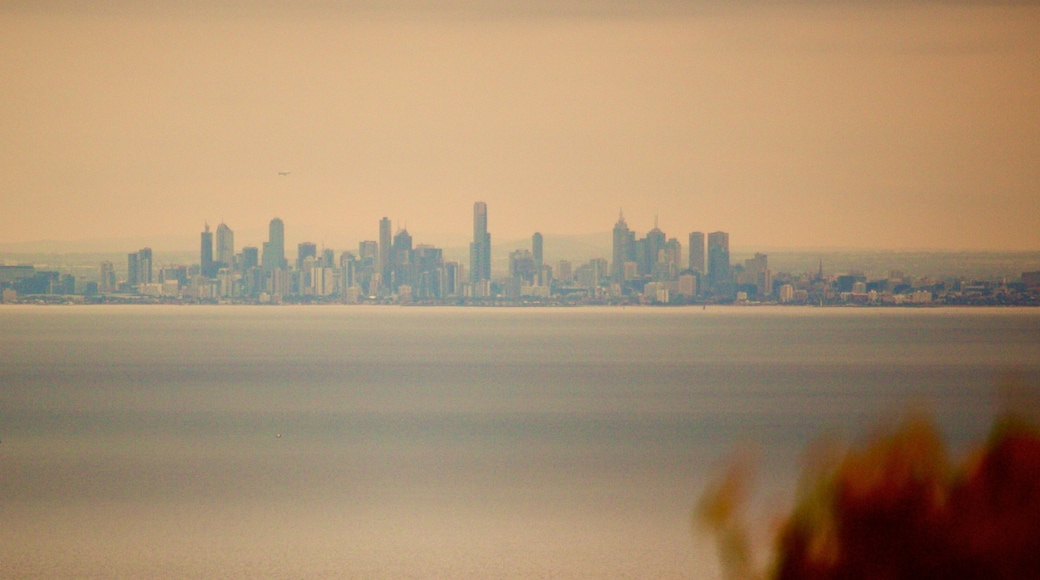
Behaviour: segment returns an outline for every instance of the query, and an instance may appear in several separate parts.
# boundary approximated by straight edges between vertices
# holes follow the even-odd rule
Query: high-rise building
[[[132,288],[138,286],[140,276],[139,271],[140,267],[139,262],[139,254],[135,252],[133,253],[129,253],[127,257],[127,285]]]
[[[714,232],[707,235],[708,278],[709,286],[717,292],[723,284],[729,282],[730,272],[729,239],[728,233],[722,232]]]
[[[689,253],[688,266],[690,270],[703,274],[707,273],[705,266],[705,234],[702,232],[693,232],[689,234]]]
[[[391,220],[387,217],[383,217],[379,223],[379,240],[377,270],[380,275],[381,286],[385,287],[389,283],[391,276],[391,266],[390,255],[392,247],[391,230]]]
[[[114,269],[114,265],[109,261],[102,261],[100,269],[99,291],[104,293],[116,291],[116,279]]]
[[[537,268],[541,269],[543,262],[543,237],[541,233],[535,232],[532,237],[532,252]]]
[[[234,250],[233,231],[223,222],[216,228],[216,262],[219,263],[218,269],[222,267],[229,268],[233,267],[234,263]]]
[[[269,225],[269,241],[263,243],[262,261],[262,265],[265,270],[271,271],[277,269],[284,269],[286,265],[284,239],[284,224],[280,218],[273,218]]]
[[[624,218],[621,212],[613,230],[612,278],[616,281],[620,282],[624,280],[624,263],[632,261],[634,248],[634,232],[630,231]]]
[[[655,265],[661,261],[661,252],[665,248],[666,240],[666,235],[658,226],[656,216],[654,229],[649,231],[643,241],[642,248],[642,254],[636,256],[637,260],[640,264],[641,274],[645,275],[653,273]]]
[[[546,284],[545,276],[543,276],[543,268],[544,264],[543,257],[543,237],[541,233],[537,232],[532,235],[532,252],[536,267],[536,278],[535,283],[538,285],[542,285]]]
[[[316,258],[317,254],[316,244],[309,242],[303,242],[298,244],[298,251],[296,264],[296,268],[301,271],[304,267],[304,261],[308,258]]]
[[[242,271],[247,271],[258,266],[259,264],[259,255],[258,248],[254,247],[242,247],[241,267]]]
[[[474,207],[474,238],[470,248],[470,279],[472,283],[491,280],[491,246],[490,235],[487,230],[487,207],[485,202],[475,202]]]
[[[211,278],[215,276],[216,272],[216,268],[214,264],[213,239],[213,234],[209,228],[208,223],[205,223],[204,230],[201,234],[200,263],[201,272],[203,276]]]
[[[153,281],[153,263],[152,248],[143,248],[138,251],[138,284],[151,284]]]

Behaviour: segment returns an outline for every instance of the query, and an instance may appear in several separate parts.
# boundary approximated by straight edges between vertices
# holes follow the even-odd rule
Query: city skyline
[[[364,7],[315,2],[246,4],[181,0],[160,5],[123,0],[83,6],[47,0],[0,5],[0,114],[13,121],[0,128],[0,247],[43,240],[139,239],[182,236],[203,221],[261,225],[274,214],[331,247],[354,247],[349,237],[385,214],[423,228],[412,233],[427,239],[467,236],[471,223],[461,208],[480,198],[495,208],[495,239],[525,239],[532,233],[602,233],[623,206],[631,223],[649,224],[657,214],[665,231],[725,229],[745,247],[1036,250],[1040,244],[1034,216],[1040,215],[1040,107],[1040,6],[1030,3],[958,5],[932,2],[745,4],[669,1],[638,7],[614,2],[431,4],[408,0]],[[242,228],[237,245],[258,242]]]

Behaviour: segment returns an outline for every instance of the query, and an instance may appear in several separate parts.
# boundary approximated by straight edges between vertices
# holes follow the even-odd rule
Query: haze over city
[[[1040,8],[1032,3],[966,5],[940,2],[744,4],[662,2],[641,9],[614,2],[513,3],[401,2],[385,4],[185,2],[167,3],[110,2],[87,7],[59,2],[0,2],[0,115],[0,245],[46,240],[153,239],[183,236],[185,250],[193,249],[201,223],[226,221],[239,231],[241,244],[258,244],[272,215],[291,223],[287,243],[309,240],[344,249],[375,235],[373,224],[386,214],[421,239],[444,245],[468,239],[471,204],[479,198],[494,208],[491,229],[498,240],[526,239],[534,232],[581,235],[608,231],[621,209],[636,229],[649,230],[656,214],[664,231],[727,231],[745,247],[924,248],[1030,250],[1040,248],[1040,108]]]

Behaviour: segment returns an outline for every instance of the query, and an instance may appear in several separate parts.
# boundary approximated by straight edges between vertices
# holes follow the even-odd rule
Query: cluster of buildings
[[[600,258],[577,264],[562,259],[553,266],[544,262],[544,239],[541,233],[532,234],[530,249],[518,249],[508,254],[508,271],[493,274],[487,204],[477,201],[473,208],[473,236],[467,264],[445,259],[443,249],[414,242],[405,228],[392,231],[390,218],[380,219],[377,240],[360,241],[356,252],[320,248],[309,242],[298,243],[294,261],[287,255],[283,220],[272,218],[263,247],[247,246],[236,252],[233,230],[223,222],[212,231],[207,223],[200,234],[199,263],[187,265],[155,265],[150,247],[128,254],[124,277],[110,261],[101,262],[97,280],[79,280],[66,272],[38,271],[32,266],[0,266],[0,288],[3,301],[180,302],[225,302],[268,303],[295,302],[477,304],[631,304],[774,303],[807,304],[1037,304],[1040,300],[1040,272],[1024,273],[1020,284],[1003,284],[918,280],[914,285],[899,271],[882,280],[869,280],[860,272],[824,277],[821,263],[818,273],[774,274],[764,253],[735,264],[731,262],[728,232],[689,232],[685,256],[680,240],[666,235],[657,225],[639,238],[620,214],[612,232],[612,261]]]

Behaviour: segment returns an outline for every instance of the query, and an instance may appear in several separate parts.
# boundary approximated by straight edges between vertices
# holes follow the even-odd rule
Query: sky
[[[261,244],[271,217],[284,219],[287,240],[353,248],[359,239],[377,239],[379,218],[388,216],[419,243],[464,240],[471,235],[473,202],[486,201],[493,240],[528,238],[533,232],[575,235],[609,231],[622,210],[630,228],[642,235],[655,224],[684,243],[689,231],[728,231],[734,247],[1040,250],[1040,3],[677,0],[637,3],[603,0],[464,2],[460,0],[379,2],[199,0],[78,2],[0,0],[0,242],[181,237],[190,250],[204,224],[227,223],[236,233],[236,246]]]

